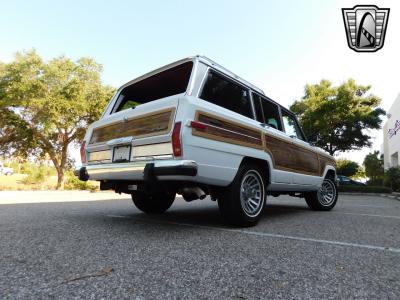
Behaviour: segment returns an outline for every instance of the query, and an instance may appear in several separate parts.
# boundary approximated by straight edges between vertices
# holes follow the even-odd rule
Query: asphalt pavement
[[[168,213],[150,216],[139,212],[128,197],[109,194],[74,194],[37,192],[25,193],[0,193],[0,299],[101,299],[262,299],[271,298],[294,299],[334,299],[341,298],[380,299],[400,299],[400,201],[376,196],[340,196],[336,208],[329,212],[310,211],[302,199],[288,197],[269,197],[265,213],[258,226],[244,229],[226,226],[219,215],[216,203],[208,199],[187,203],[178,197]]]

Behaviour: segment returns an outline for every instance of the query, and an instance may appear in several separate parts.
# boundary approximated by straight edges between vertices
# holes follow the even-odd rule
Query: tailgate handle
[[[134,139],[131,135],[130,137],[124,137],[111,140],[109,140],[106,144],[109,146],[122,145],[127,144],[131,144]]]

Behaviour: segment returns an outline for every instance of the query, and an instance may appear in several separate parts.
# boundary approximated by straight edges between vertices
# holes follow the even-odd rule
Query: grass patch
[[[57,181],[57,176],[46,176],[41,182],[37,182],[37,178],[35,178],[35,175],[21,174],[16,173],[10,176],[0,175],[0,190],[5,191],[28,190],[51,190],[55,188]]]
[[[33,175],[27,174],[20,174],[16,173],[10,176],[0,175],[0,191],[13,191],[38,190],[55,190],[57,182],[57,176],[44,176],[44,178],[40,175],[34,175],[36,172],[32,172]],[[92,191],[99,190],[99,183],[95,181],[91,181],[85,182],[80,181],[72,174],[67,173],[65,180],[65,190],[88,190]]]

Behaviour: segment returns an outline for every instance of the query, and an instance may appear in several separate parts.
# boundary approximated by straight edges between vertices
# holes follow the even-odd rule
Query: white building
[[[384,165],[385,169],[399,166],[400,138],[400,94],[399,94],[390,108],[387,113],[388,120],[383,127],[383,143]]]

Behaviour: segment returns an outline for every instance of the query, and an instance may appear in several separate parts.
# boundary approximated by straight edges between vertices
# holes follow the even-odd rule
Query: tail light
[[[172,134],[172,143],[173,153],[175,157],[179,157],[182,156],[182,152],[181,135],[181,122],[176,122],[178,123],[175,123]]]
[[[81,161],[82,163],[86,163],[86,153],[85,146],[85,142],[84,140],[81,144],[80,151]]]

